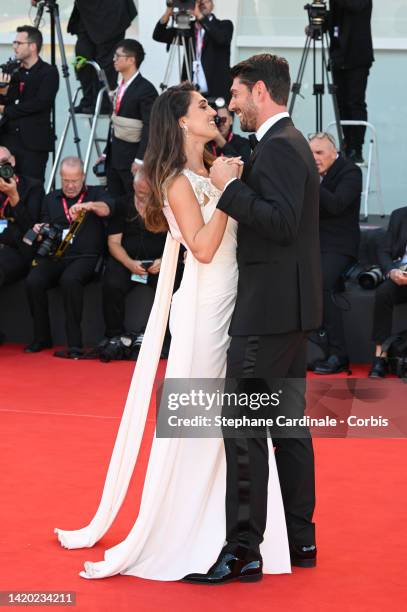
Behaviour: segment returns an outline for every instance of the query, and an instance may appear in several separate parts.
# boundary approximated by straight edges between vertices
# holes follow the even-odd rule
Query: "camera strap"
[[[1,206],[0,211],[0,219],[3,219],[4,217],[4,212],[6,208],[10,201],[10,196],[7,196],[5,200]],[[15,178],[16,184],[18,184],[19,180],[19,179],[16,175]]]
[[[70,225],[72,222],[72,217],[69,212],[69,208],[65,196],[62,196],[62,202],[64,210],[65,215]],[[87,192],[86,186],[84,190],[81,194],[78,200],[75,204],[72,204],[72,206],[76,204],[80,204],[82,203]]]

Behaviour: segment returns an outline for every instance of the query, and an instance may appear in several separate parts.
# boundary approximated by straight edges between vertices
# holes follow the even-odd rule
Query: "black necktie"
[[[256,134],[249,134],[248,139],[249,139],[250,147],[253,152],[258,143],[259,142],[256,136]]]

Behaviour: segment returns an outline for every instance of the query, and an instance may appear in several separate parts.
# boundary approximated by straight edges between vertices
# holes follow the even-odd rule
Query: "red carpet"
[[[192,609],[197,612],[281,610],[288,611],[364,611],[405,610],[407,595],[406,548],[407,467],[405,440],[320,439],[315,441],[317,476],[317,522],[319,554],[318,567],[314,570],[295,569],[292,576],[268,576],[259,584],[238,584],[208,588],[178,583],[159,583],[121,576],[99,581],[87,581],[77,576],[84,561],[101,559],[103,550],[124,538],[137,513],[143,477],[153,430],[153,419],[149,421],[140,457],[124,508],[112,529],[94,549],[72,551],[62,550],[53,534],[53,527],[78,528],[88,521],[96,508],[134,364],[124,362],[104,364],[94,361],[69,361],[52,358],[50,351],[36,355],[24,355],[19,346],[1,346],[1,378],[0,395],[2,496],[0,510],[0,552],[1,556],[0,591],[76,591],[76,609],[82,611],[154,611],[164,609],[175,612]],[[354,375],[361,375],[366,369],[354,370]]]

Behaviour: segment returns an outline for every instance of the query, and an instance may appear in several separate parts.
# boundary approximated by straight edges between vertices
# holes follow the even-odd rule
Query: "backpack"
[[[382,353],[386,351],[388,356],[387,359],[390,372],[401,378],[407,378],[407,330],[404,330],[387,338],[382,345]]]

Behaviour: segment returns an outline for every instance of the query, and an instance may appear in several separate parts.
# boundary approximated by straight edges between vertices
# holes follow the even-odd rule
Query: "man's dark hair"
[[[239,63],[231,69],[232,78],[237,78],[252,91],[256,82],[263,81],[273,101],[278,104],[283,105],[287,105],[290,88],[290,78],[288,62],[284,58],[274,55],[268,53],[255,55]]]
[[[115,50],[116,52],[120,48],[127,55],[135,58],[135,62],[138,69],[144,60],[145,54],[143,47],[137,40],[133,39],[124,39],[116,45]]]
[[[19,33],[27,33],[27,41],[31,43],[35,43],[36,45],[38,55],[41,50],[43,43],[43,38],[40,30],[32,26],[28,25],[19,26],[16,30]]]

